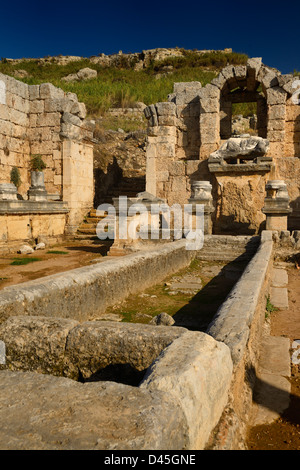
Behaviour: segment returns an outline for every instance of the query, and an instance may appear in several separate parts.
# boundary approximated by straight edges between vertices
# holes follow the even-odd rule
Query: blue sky
[[[111,54],[119,51],[128,52],[137,52],[158,47],[182,47],[188,49],[223,49],[230,46],[235,52],[243,52],[252,57],[261,57],[266,65],[277,68],[283,73],[290,73],[295,69],[300,70],[299,35],[300,2],[279,3],[269,1],[255,2],[206,0],[206,2],[149,0],[132,1],[86,0],[40,2],[15,0],[1,5],[0,50],[0,57],[14,58],[31,57],[43,57],[49,55],[77,55],[87,57],[101,53]]]

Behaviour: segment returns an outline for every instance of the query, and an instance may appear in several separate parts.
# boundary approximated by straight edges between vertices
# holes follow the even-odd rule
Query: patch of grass
[[[23,257],[25,258],[12,258],[15,260],[10,264],[13,265],[27,265],[27,264],[43,260],[41,258],[31,257],[32,258],[27,258]]]
[[[266,303],[265,314],[265,318],[267,319],[271,313],[278,310],[278,308],[273,305],[270,300],[270,296],[269,294],[266,298]]]
[[[145,118],[142,123],[142,120],[132,118],[132,117],[124,115],[125,116],[111,116],[107,114],[107,115],[102,118],[100,123],[97,123],[97,133],[101,132],[101,129],[108,130],[112,130],[116,131],[120,128],[127,132],[134,132],[134,131],[147,128],[147,122]]]
[[[67,92],[77,93],[78,100],[85,103],[89,117],[95,117],[103,115],[108,108],[115,107],[132,107],[137,102],[143,102],[147,105],[162,101],[166,101],[168,94],[173,93],[173,82],[200,81],[203,87],[217,76],[218,68],[229,63],[239,64],[245,61],[244,55],[226,54],[205,54],[201,55],[191,52],[180,58],[167,59],[161,63],[151,63],[149,67],[140,71],[136,71],[132,68],[103,67],[97,64],[93,64],[89,59],[71,62],[66,65],[59,65],[54,63],[42,64],[37,60],[29,61],[25,60],[15,65],[3,60],[0,63],[0,72],[13,76],[16,70],[21,69],[27,71],[28,76],[19,80],[29,84],[51,83]],[[98,76],[92,80],[77,82],[65,82],[61,79],[69,74],[77,72],[84,67],[88,67],[97,70]],[[156,73],[164,66],[169,64],[174,66],[174,72],[156,80]]]
[[[8,279],[7,277],[0,277],[0,282]]]
[[[67,251],[54,250],[50,250],[46,252],[48,253],[46,254],[55,254],[62,255],[70,253]]]

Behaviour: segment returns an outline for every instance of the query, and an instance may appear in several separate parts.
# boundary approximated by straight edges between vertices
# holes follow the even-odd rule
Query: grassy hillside
[[[203,86],[210,82],[217,75],[221,68],[229,64],[237,65],[246,63],[248,55],[235,53],[224,53],[212,52],[200,55],[190,51],[184,51],[184,57],[171,57],[159,62],[151,62],[148,67],[140,71],[135,71],[129,67],[105,67],[91,63],[90,59],[85,59],[64,65],[59,65],[55,63],[41,64],[38,60],[22,61],[14,65],[3,58],[0,63],[0,72],[13,76],[17,70],[25,70],[28,75],[20,80],[30,84],[36,84],[50,82],[64,90],[76,93],[79,100],[86,104],[89,117],[100,117],[109,107],[120,107],[133,106],[135,102],[143,102],[147,105],[161,101],[166,101],[168,94],[173,92],[173,82],[190,81],[196,80],[201,82]],[[61,80],[66,75],[77,72],[84,67],[88,67],[97,70],[98,74],[97,78],[87,81],[68,83]],[[164,74],[165,67],[173,66],[172,73]],[[157,78],[157,73],[161,73],[160,78]]]

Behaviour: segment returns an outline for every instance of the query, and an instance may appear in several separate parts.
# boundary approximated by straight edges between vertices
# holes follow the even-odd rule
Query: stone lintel
[[[30,213],[34,214],[35,213],[65,213],[69,212],[69,210],[66,203],[62,201],[23,201],[17,200],[19,201],[0,201],[0,214],[14,214],[21,215]]]

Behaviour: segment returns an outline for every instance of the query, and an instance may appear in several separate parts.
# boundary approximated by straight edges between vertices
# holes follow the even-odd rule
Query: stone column
[[[207,181],[193,181],[191,187],[192,185],[191,197],[188,202],[192,204],[193,218],[194,219],[196,218],[196,207],[198,203],[204,205],[204,234],[212,234],[212,219],[211,215],[214,211],[213,201],[212,194],[212,185]],[[197,223],[193,219],[193,227],[194,229]]]
[[[279,231],[286,231],[288,224],[288,216],[292,211],[289,205],[289,197],[286,184],[283,180],[272,180],[267,182],[266,187],[266,191],[267,193],[262,211],[266,216],[266,230]]]

